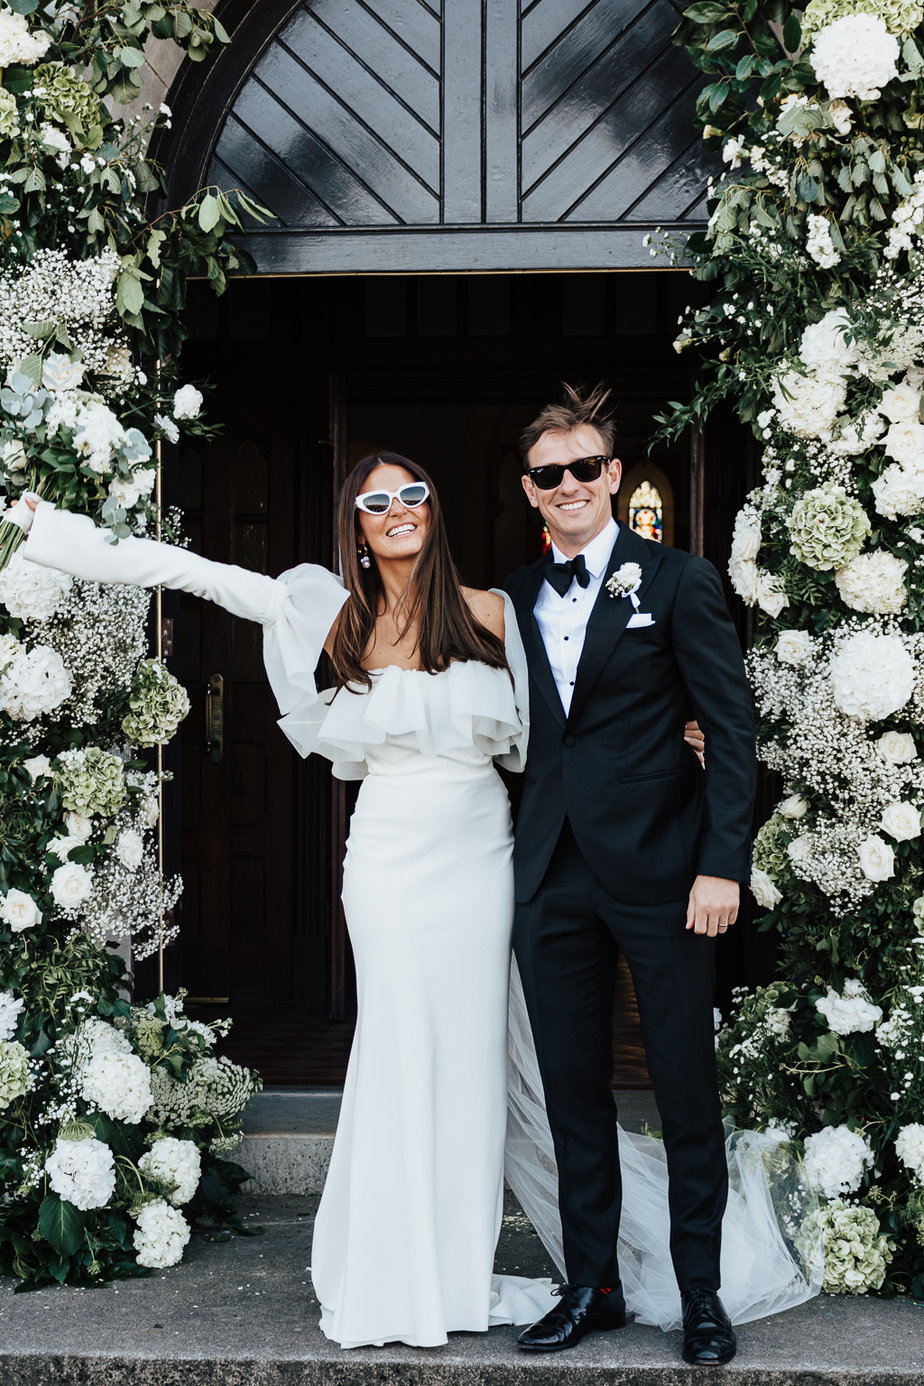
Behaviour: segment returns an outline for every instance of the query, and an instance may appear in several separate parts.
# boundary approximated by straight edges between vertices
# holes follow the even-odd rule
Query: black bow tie
[[[587,589],[590,579],[583,553],[579,553],[576,557],[561,563],[553,563],[545,569],[544,577],[563,598],[574,580],[582,587]]]

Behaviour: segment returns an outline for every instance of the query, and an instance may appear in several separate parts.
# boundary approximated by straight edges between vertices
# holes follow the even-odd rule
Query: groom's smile
[[[612,512],[611,497],[618,489],[621,476],[621,463],[616,459],[608,460],[594,481],[577,480],[568,468],[569,463],[605,455],[605,446],[597,430],[588,424],[568,431],[543,433],[527,454],[529,471],[521,478],[529,503],[540,512],[554,544],[569,558],[582,551],[609,521]],[[557,486],[544,489],[532,481],[531,474],[536,468],[562,465],[565,469]]]

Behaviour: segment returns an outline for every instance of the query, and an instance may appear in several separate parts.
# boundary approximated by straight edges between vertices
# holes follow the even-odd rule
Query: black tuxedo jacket
[[[512,574],[505,586],[514,604],[530,670],[530,734],[522,800],[517,821],[514,854],[517,901],[529,901],[542,882],[566,815],[587,863],[611,896],[630,905],[684,900],[697,873],[745,881],[749,875],[756,760],[752,704],[739,644],[716,569],[706,560],[645,540],[621,524],[605,577],[628,561],[641,565],[640,612],[652,614],[655,624],[627,628],[634,611],[631,599],[611,596],[603,583],[590,616],[568,716],[564,711],[533,610],[551,555]],[[684,723],[694,714],[706,734],[706,771],[683,739]]]

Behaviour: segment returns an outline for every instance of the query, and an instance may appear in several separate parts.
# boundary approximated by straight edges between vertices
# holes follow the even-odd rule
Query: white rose
[[[777,810],[782,816],[794,820],[798,820],[805,816],[809,806],[806,800],[798,795],[790,795],[780,802]]]
[[[758,602],[762,610],[773,619],[778,618],[782,610],[789,605],[789,599],[783,589],[781,579],[777,576],[759,569]]]
[[[767,872],[753,867],[750,880],[750,889],[759,906],[764,909],[774,909],[783,898],[781,893]]]
[[[896,464],[891,464],[873,482],[872,487],[877,512],[891,519],[916,514],[924,510],[924,468],[909,468]]]
[[[23,765],[30,775],[34,783],[39,778],[43,776],[50,776],[51,772],[51,763],[48,757],[43,755],[39,755],[24,761]]]
[[[76,811],[67,811],[64,819],[69,835],[81,842],[85,842],[92,834],[94,827],[92,818]]]
[[[62,863],[67,861],[70,851],[76,847],[82,845],[81,840],[75,837],[69,836],[54,838],[48,845],[47,851],[57,857]]]
[[[758,599],[760,588],[760,573],[756,563],[751,560],[732,561],[729,565],[729,573],[733,587],[745,603],[751,606],[755,605]]]
[[[774,648],[777,659],[781,662],[793,665],[802,665],[812,652],[812,637],[807,631],[799,630],[790,630],[781,633]]]
[[[162,430],[168,442],[175,445],[179,440],[180,432],[174,421],[167,416],[155,414],[154,419],[155,424]]]
[[[845,135],[851,132],[853,121],[853,111],[845,101],[839,99],[830,101],[828,108],[828,114],[834,124],[838,134]]]
[[[120,834],[116,846],[116,855],[122,865],[131,871],[135,871],[141,863],[143,855],[143,840],[140,834],[134,829],[127,829]]]
[[[133,482],[117,476],[109,483],[108,494],[114,499],[127,511],[131,510],[137,503],[139,499],[139,493]]]
[[[14,933],[21,932],[42,922],[42,914],[30,894],[17,889],[10,889],[3,898],[0,907],[0,915]]]
[[[898,463],[914,467],[924,465],[924,425],[915,417],[893,423],[887,432],[883,441],[884,450],[888,456]]]
[[[187,384],[175,392],[172,412],[175,419],[183,420],[196,418],[199,414],[203,403],[203,396],[199,390],[191,384]]]
[[[67,861],[55,871],[51,883],[51,894],[59,908],[66,911],[72,911],[89,897],[92,889],[92,874],[86,867]]]
[[[918,418],[921,401],[920,393],[905,382],[886,390],[878,407],[878,411],[894,424]]]
[[[792,863],[796,866],[805,863],[811,854],[812,845],[810,836],[806,835],[796,836],[788,845],[786,849]]]
[[[904,801],[891,803],[884,809],[881,819],[881,828],[897,841],[907,841],[921,836],[921,815],[917,807],[909,802]]]
[[[761,544],[761,531],[759,525],[753,522],[746,509],[737,514],[734,527],[731,550],[731,556],[733,560],[756,560]]]
[[[858,854],[862,873],[870,880],[877,882],[889,879],[894,876],[894,849],[877,835],[870,835],[859,845]]]
[[[908,733],[900,733],[894,730],[884,733],[875,743],[879,754],[887,763],[898,764],[906,764],[914,761],[917,757],[917,750],[915,741],[912,735]]]

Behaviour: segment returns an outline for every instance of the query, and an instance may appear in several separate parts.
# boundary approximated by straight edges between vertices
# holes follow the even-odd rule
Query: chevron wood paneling
[[[208,177],[226,187],[240,186],[273,211],[281,228],[317,232],[456,228],[599,228],[703,219],[702,192],[709,169],[691,120],[699,76],[669,39],[682,7],[673,0],[303,0],[262,48],[232,100],[213,148]]]

